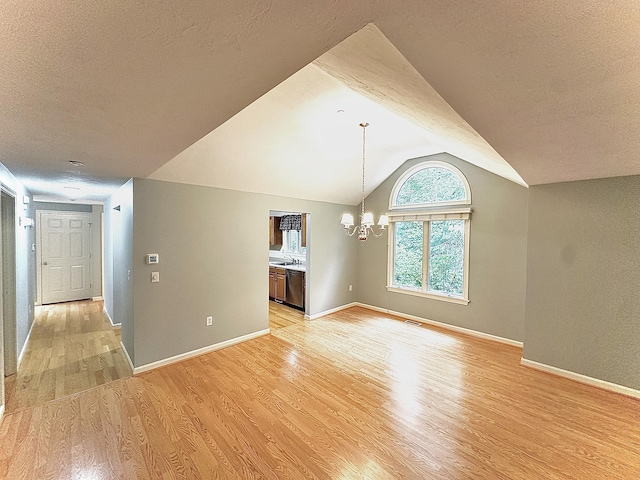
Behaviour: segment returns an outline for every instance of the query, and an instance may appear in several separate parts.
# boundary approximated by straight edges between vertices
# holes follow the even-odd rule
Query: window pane
[[[423,222],[395,222],[395,231],[394,250],[395,254],[394,265],[394,285],[415,288],[422,288],[422,282],[423,228]]]
[[[399,190],[396,198],[395,205],[412,205],[454,201],[462,201],[466,199],[466,191],[463,183],[457,175],[451,171],[447,169],[439,167],[427,167],[411,175],[402,185]]]
[[[428,290],[447,293],[452,295],[463,296],[464,235],[465,220],[430,221]]]
[[[288,233],[288,238],[289,240],[288,245],[289,251],[293,252],[297,252],[298,250],[298,231],[294,230],[289,230]]]

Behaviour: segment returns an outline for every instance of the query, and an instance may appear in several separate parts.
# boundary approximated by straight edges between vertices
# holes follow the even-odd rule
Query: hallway
[[[111,326],[109,321],[102,312],[102,301],[83,301],[55,304],[36,307],[36,316],[23,358],[18,369],[18,373],[5,379],[6,397],[6,412],[10,413],[83,391],[115,380],[131,376],[132,372],[120,344],[120,330]]]

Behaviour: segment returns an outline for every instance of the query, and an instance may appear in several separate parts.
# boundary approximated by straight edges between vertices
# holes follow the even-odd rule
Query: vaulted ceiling
[[[406,158],[444,150],[518,183],[535,184],[640,173],[640,4],[634,1],[604,2],[491,2],[403,0],[236,1],[134,2],[127,1],[47,2],[27,0],[5,3],[0,11],[0,106],[0,159],[35,195],[59,196],[56,185],[83,186],[78,200],[100,200],[130,176],[149,177],[336,202],[357,203],[360,170],[359,121],[368,121],[368,190],[374,188]],[[69,160],[83,161],[84,167],[71,167]]]

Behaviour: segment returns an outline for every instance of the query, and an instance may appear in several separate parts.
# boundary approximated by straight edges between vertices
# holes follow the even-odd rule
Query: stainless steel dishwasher
[[[286,271],[286,303],[298,308],[304,310],[305,286],[305,272],[288,269]]]

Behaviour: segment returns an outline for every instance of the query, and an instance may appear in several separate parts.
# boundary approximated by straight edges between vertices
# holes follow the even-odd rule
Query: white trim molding
[[[270,334],[270,328],[262,330],[238,337],[221,342],[185,353],[170,357],[138,367],[133,367],[133,374],[136,375],[171,364],[209,353],[218,350],[266,335]]]
[[[415,321],[425,324],[434,326],[477,338],[484,339],[520,348],[524,347],[522,342],[498,336],[477,331],[440,322],[404,313],[356,302],[355,305],[372,310]]]
[[[640,391],[632,388],[591,377],[581,374],[527,359],[521,358],[521,365],[533,369],[562,377],[584,384],[631,397],[640,399]]]
[[[16,370],[19,369],[22,360],[26,351],[27,346],[29,342],[32,331],[36,321],[35,314],[24,344],[18,357],[17,366]]]
[[[102,311],[109,321],[112,327],[116,327],[117,328],[121,327],[121,323],[114,323],[108,312],[104,306],[103,304],[103,308]]]
[[[324,311],[311,315],[305,315],[305,319],[309,320],[313,320],[330,314],[356,306],[361,305],[356,302],[351,303],[347,304],[331,309]]]
[[[93,298],[92,296],[92,301],[100,301],[104,300],[103,296],[94,296]]]
[[[394,293],[406,294],[430,299],[443,301],[463,305],[468,305],[470,302],[467,298],[457,297],[450,295],[433,293],[429,291],[424,291],[408,288],[403,288],[391,286],[386,286],[387,291]]]
[[[132,372],[136,369],[135,368],[127,350],[122,341],[120,343],[122,349],[129,364],[131,368]]]
[[[5,405],[0,405],[0,423],[1,425],[4,415],[5,409]]]

